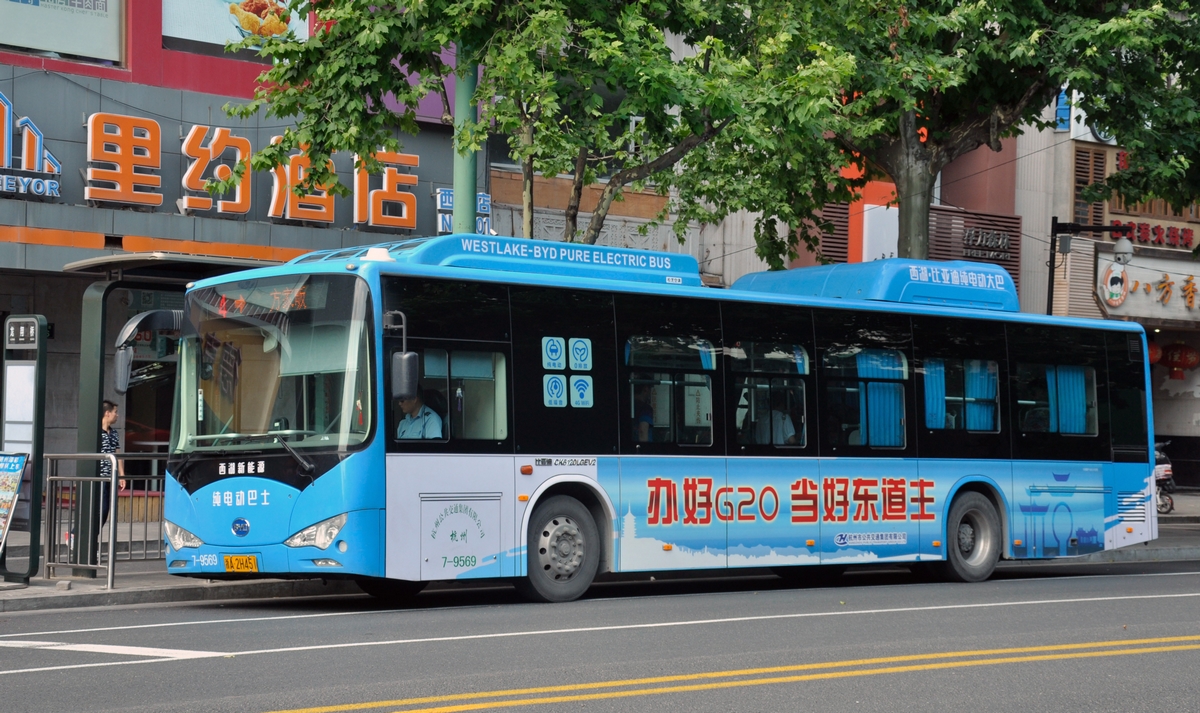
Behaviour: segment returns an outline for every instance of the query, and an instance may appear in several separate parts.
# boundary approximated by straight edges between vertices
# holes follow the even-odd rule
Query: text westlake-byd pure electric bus
[[[895,259],[746,275],[727,290],[703,288],[695,258],[684,255],[472,235],[451,235],[305,255],[287,264],[201,281],[187,291],[179,348],[176,400],[164,504],[169,572],[194,578],[313,577],[352,579],[375,596],[401,596],[437,579],[510,578],[533,599],[564,602],[583,595],[598,572],[771,567],[784,576],[801,578],[864,563],[926,563],[954,580],[977,581],[989,578],[998,560],[1078,556],[1156,538],[1146,339],[1140,324],[1022,315],[1011,277],[997,265]]]

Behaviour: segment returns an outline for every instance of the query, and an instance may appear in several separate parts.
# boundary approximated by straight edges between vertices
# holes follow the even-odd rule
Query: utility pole
[[[476,233],[477,154],[470,149],[463,152],[455,152],[453,168],[453,186],[454,198],[452,218],[453,232],[458,233]],[[474,119],[471,101],[477,86],[478,64],[470,63],[461,69],[456,78],[455,97],[454,127],[456,137],[468,119]],[[458,62],[465,61],[470,54],[467,48],[460,46],[457,48]]]
[[[1049,280],[1047,295],[1047,304],[1046,315],[1053,315],[1054,282],[1056,254],[1058,250],[1058,236],[1064,236],[1061,253],[1066,254],[1070,253],[1071,237],[1084,232],[1107,232],[1121,234],[1127,233],[1132,234],[1132,226],[1121,226],[1085,225],[1077,223],[1059,223],[1056,215],[1051,220],[1050,241]]]

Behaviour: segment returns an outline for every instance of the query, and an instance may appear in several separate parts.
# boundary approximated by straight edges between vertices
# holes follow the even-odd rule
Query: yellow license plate
[[[258,572],[257,559],[255,555],[224,555],[225,572],[248,573]]]

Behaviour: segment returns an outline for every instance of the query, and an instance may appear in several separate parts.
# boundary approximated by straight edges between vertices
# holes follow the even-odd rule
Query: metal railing
[[[52,578],[55,569],[61,567],[95,571],[106,570],[106,589],[114,589],[116,532],[117,518],[114,513],[119,477],[118,458],[113,454],[44,454],[47,511],[44,565],[47,578]],[[107,564],[102,564],[99,557],[95,563],[90,563],[90,552],[85,552],[74,540],[76,523],[92,524],[92,518],[100,519],[97,512],[83,513],[81,499],[91,504],[91,498],[81,498],[83,484],[109,482],[110,515],[108,521]],[[58,465],[64,461],[108,461],[111,469],[110,476],[58,476]],[[102,505],[98,500],[90,506],[97,511]]]
[[[116,561],[145,561],[165,558],[162,502],[164,477],[159,471],[159,464],[165,460],[165,454],[145,453],[120,453],[116,454],[46,454],[46,463],[45,576],[52,579],[56,568],[106,571],[108,589],[114,587]],[[109,483],[108,520],[96,533],[100,541],[96,559],[92,561],[90,548],[76,547],[74,528],[81,522],[91,526],[100,519],[102,493],[97,493],[97,498],[82,499],[91,502],[92,513],[81,513],[81,493],[93,483]],[[66,461],[109,461],[112,476],[83,477],[58,474],[60,463]],[[120,462],[150,461],[150,473],[121,473]],[[118,486],[124,480],[130,487],[123,489]],[[142,488],[133,487],[138,482]]]

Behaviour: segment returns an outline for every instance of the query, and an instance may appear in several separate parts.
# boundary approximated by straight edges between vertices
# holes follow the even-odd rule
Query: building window
[[[1107,150],[1101,149],[1077,148],[1075,156],[1074,197],[1074,222],[1084,225],[1103,225],[1103,202],[1084,202],[1080,196],[1081,191],[1093,183],[1101,182],[1105,179]],[[1085,235],[1099,240],[1103,234],[1097,233],[1085,233]]]

